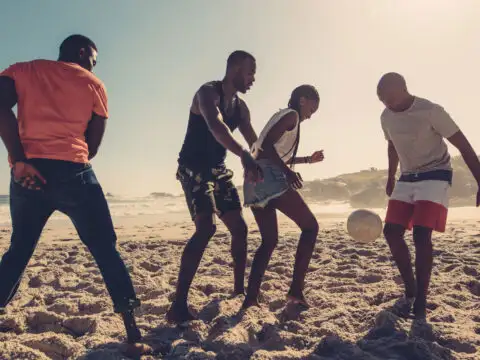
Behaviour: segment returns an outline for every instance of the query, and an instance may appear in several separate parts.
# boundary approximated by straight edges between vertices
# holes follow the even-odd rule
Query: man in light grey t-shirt
[[[405,287],[405,296],[397,302],[395,308],[400,316],[408,316],[413,308],[414,318],[426,318],[426,301],[432,268],[433,256],[431,237],[433,231],[444,232],[447,220],[448,202],[448,191],[452,182],[452,171],[449,154],[445,138],[459,150],[476,180],[480,185],[480,162],[475,152],[462,132],[447,112],[440,106],[425,99],[411,95],[408,91],[404,78],[395,72],[383,75],[377,86],[377,95],[386,107],[381,116],[381,125],[388,144],[388,153],[389,165],[386,192],[390,198],[385,221],[384,234],[402,277]],[[416,253],[415,267],[416,271],[416,282],[412,267],[409,251],[404,239],[405,229],[412,229]],[[401,174],[396,183],[395,178],[399,162]],[[477,192],[476,206],[480,205],[480,192]]]

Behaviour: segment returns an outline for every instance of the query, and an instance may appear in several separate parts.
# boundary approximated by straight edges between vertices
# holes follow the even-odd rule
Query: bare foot
[[[258,307],[260,308],[261,306],[258,301],[257,299],[253,300],[251,300],[247,298],[246,297],[242,305],[242,310],[245,310],[251,307]]]
[[[142,338],[140,330],[136,327],[128,329],[127,330],[127,342],[130,344],[134,344],[139,342]]]
[[[242,288],[236,289],[234,289],[233,293],[233,297],[238,297],[236,296],[242,295],[244,296],[245,295],[245,291],[243,287]]]
[[[306,300],[302,292],[296,293],[291,290],[290,290],[288,294],[287,295],[287,301],[291,302],[292,303],[300,305],[308,309],[310,306]]]
[[[186,305],[182,306],[177,305],[173,303],[167,313],[166,316],[168,322],[178,324],[182,324],[190,321],[197,320],[197,318],[191,313]]]
[[[135,343],[133,344],[127,344],[124,350],[124,354],[130,358],[134,358],[135,359],[139,358],[144,355],[148,355],[153,353],[153,349],[149,346],[145,344],[141,343]]]
[[[127,341],[129,344],[133,344],[138,342],[141,340],[142,336],[140,331],[137,326],[135,319],[134,312],[132,309],[121,314],[125,326],[127,337]]]
[[[426,312],[427,314],[426,306],[426,302],[421,300],[417,298],[414,303],[413,306],[413,314],[415,319],[420,320],[426,320]]]

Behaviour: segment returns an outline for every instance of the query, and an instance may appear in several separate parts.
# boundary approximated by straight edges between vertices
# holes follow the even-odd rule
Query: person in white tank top
[[[262,243],[256,252],[252,265],[246,297],[243,305],[244,309],[253,306],[258,306],[258,298],[261,282],[274,249],[278,241],[278,227],[276,217],[277,209],[295,222],[302,231],[296,255],[292,284],[288,293],[287,298],[291,301],[308,306],[303,294],[304,280],[314,248],[318,232],[318,224],[313,214],[297,190],[302,187],[302,177],[292,169],[295,164],[320,162],[324,160],[323,151],[317,151],[310,156],[302,157],[296,157],[300,136],[300,124],[305,120],[310,118],[317,110],[319,106],[319,95],[315,87],[308,85],[301,85],[292,92],[288,107],[280,110],[272,116],[260,134],[258,139],[253,145],[251,150],[263,172],[263,182],[252,183],[245,179],[244,188],[244,205],[252,209],[262,237]]]

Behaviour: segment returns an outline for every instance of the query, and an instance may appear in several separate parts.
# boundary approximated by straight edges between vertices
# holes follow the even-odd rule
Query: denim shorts
[[[244,207],[265,207],[270,201],[283,195],[290,187],[287,181],[286,176],[280,168],[267,159],[262,159],[257,161],[262,170],[264,178],[263,181],[255,184],[244,182]]]

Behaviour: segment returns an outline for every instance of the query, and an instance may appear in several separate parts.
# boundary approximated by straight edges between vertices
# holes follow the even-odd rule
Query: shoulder
[[[202,101],[208,100],[212,100],[216,101],[218,100],[220,96],[218,90],[218,82],[214,81],[213,81],[202,84],[195,93],[195,97],[204,100]]]
[[[278,114],[279,119],[278,121],[283,123],[289,130],[293,130],[298,123],[299,121],[299,116],[298,114],[295,110],[288,108],[280,110],[277,114]]]
[[[416,107],[416,111],[425,115],[425,117],[431,121],[438,121],[441,119],[445,119],[450,117],[450,116],[442,105],[426,99],[422,98],[418,98],[418,103]]]
[[[29,68],[34,61],[29,61],[25,62],[17,62],[12,64],[2,71],[0,72],[0,76],[3,77],[8,77],[14,79],[19,75],[25,72],[25,70]]]
[[[245,99],[243,99],[237,95],[237,104],[239,108],[240,112],[242,116],[247,115],[251,114],[250,113],[248,106],[244,100]]]
[[[436,103],[425,98],[420,97],[416,96],[415,101],[412,107],[412,110],[417,111],[434,111],[443,110],[442,106]]]
[[[197,91],[197,93],[199,93],[213,95],[219,96],[218,87],[218,82],[214,81],[210,81],[201,85]]]

